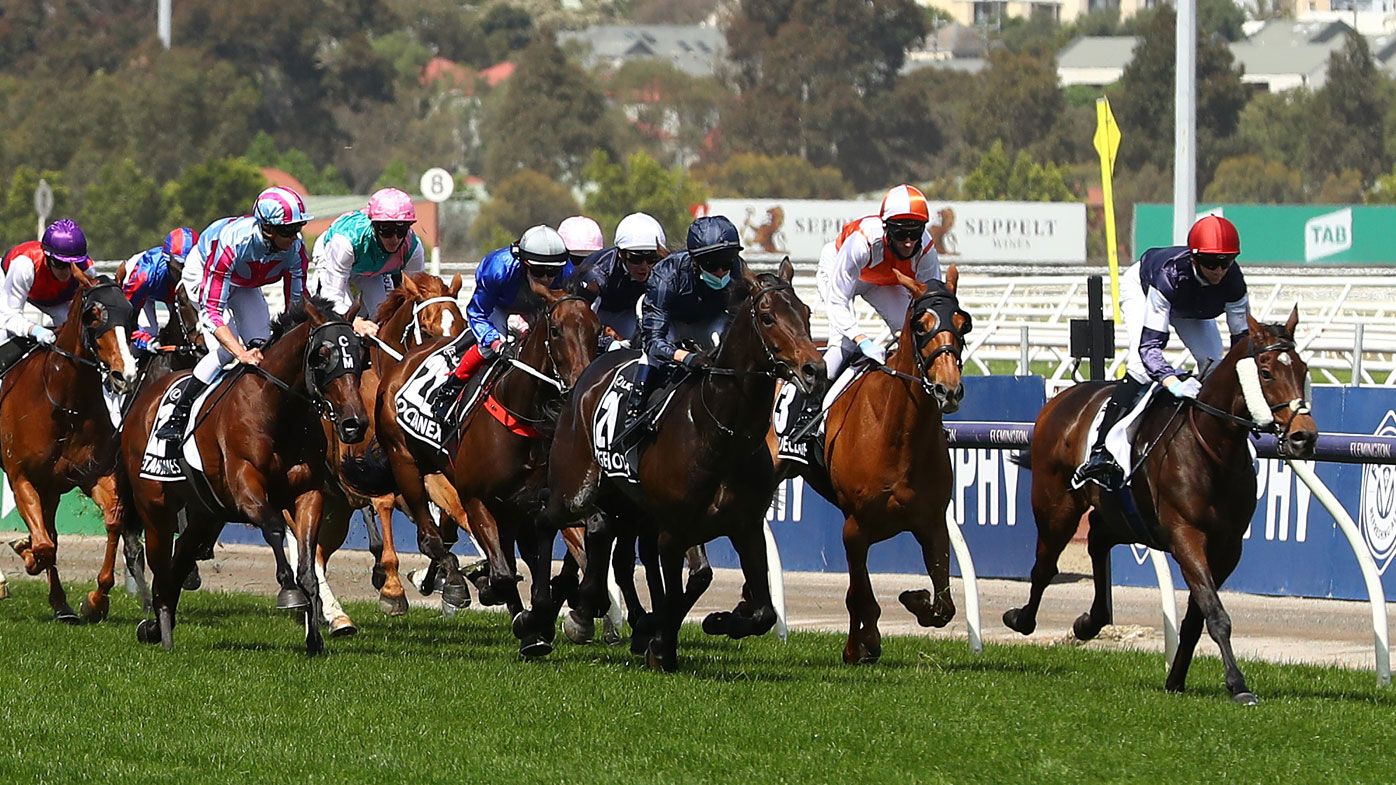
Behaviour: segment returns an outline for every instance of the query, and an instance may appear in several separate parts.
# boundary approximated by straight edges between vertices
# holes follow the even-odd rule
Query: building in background
[[[1121,19],[1129,18],[1142,9],[1156,6],[1160,0],[917,0],[918,4],[939,9],[946,12],[958,23],[967,25],[998,26],[1005,19],[1023,17],[1047,18],[1062,23],[1073,22],[1079,17],[1097,10],[1118,9]]]

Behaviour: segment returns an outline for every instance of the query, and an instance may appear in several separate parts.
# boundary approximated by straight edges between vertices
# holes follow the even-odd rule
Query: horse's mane
[[[728,288],[728,311],[734,313],[742,307],[758,289],[787,284],[779,275],[769,272],[755,274],[753,279],[735,274]]]
[[[310,316],[303,304],[308,301],[322,314],[329,318],[342,319],[344,315],[336,310],[334,304],[326,298],[307,294],[300,305],[288,309],[274,319],[271,326],[271,334],[265,346],[269,347],[297,326],[309,320]]]
[[[413,299],[413,295],[403,287],[396,287],[390,291],[374,316],[374,321],[379,324],[383,324],[403,305]],[[426,272],[408,274],[419,291],[428,298],[449,295],[449,290],[437,276]]]

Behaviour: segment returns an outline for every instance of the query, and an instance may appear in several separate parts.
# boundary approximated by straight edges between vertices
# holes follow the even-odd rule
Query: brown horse
[[[380,590],[380,608],[390,617],[405,614],[408,605],[398,571],[399,561],[393,542],[393,511],[398,504],[395,492],[372,494],[357,488],[341,471],[344,458],[361,455],[374,442],[376,403],[382,373],[401,361],[401,354],[428,341],[460,335],[467,323],[456,299],[462,284],[458,273],[448,287],[438,276],[422,272],[403,276],[402,285],[390,292],[373,319],[379,325],[377,341],[369,341],[370,367],[362,373],[359,389],[370,424],[364,438],[354,445],[341,442],[332,423],[322,422],[326,442],[332,447],[326,454],[332,481],[327,490],[317,558],[322,603],[332,636],[353,634],[356,627],[330,591],[324,576],[327,561],[344,542],[352,509],[361,509],[371,533],[370,544],[375,556],[374,583]],[[381,531],[381,543],[374,535]],[[380,528],[373,530],[375,518]]]
[[[516,356],[502,357],[503,368],[487,384],[485,403],[466,413],[446,456],[408,436],[396,422],[395,400],[398,392],[429,354],[444,345],[444,341],[426,345],[385,373],[378,401],[378,439],[384,453],[349,462],[363,475],[362,485],[380,490],[394,483],[417,526],[424,552],[444,571],[443,602],[460,607],[467,595],[464,577],[446,547],[426,505],[425,470],[443,473],[464,506],[464,514],[490,565],[485,589],[500,598],[513,613],[521,612],[513,553],[514,537],[532,533],[527,520],[541,510],[545,492],[542,488],[548,441],[557,410],[596,353],[601,325],[585,298],[549,289],[530,277],[529,288],[538,305]],[[547,566],[534,570],[535,583],[549,574]]]
[[[972,322],[955,297],[959,270],[951,265],[944,281],[926,285],[898,273],[898,280],[911,294],[900,342],[886,364],[857,378],[830,406],[825,426],[824,465],[799,468],[814,489],[846,514],[843,535],[850,579],[846,602],[851,624],[842,657],[846,663],[875,663],[881,655],[880,608],[874,596],[867,565],[869,547],[903,532],[912,532],[921,548],[925,567],[934,584],[934,595],[924,589],[903,592],[898,599],[925,626],[944,627],[956,613],[950,590],[950,560],[946,514],[954,481],[941,414],[956,411],[963,394],[960,357]]]
[[[335,319],[327,301],[307,301],[299,308],[280,315],[259,367],[238,366],[235,376],[216,387],[203,412],[196,415],[192,436],[205,465],[203,476],[162,483],[141,477],[138,470],[164,391],[184,374],[173,374],[140,394],[129,412],[121,438],[121,460],[126,470],[127,492],[145,528],[148,560],[153,575],[155,619],[143,621],[137,628],[138,641],[173,647],[172,633],[182,582],[197,556],[216,540],[225,520],[256,524],[272,547],[282,591],[277,603],[282,607],[305,610],[307,652],[316,654],[324,649],[317,622],[321,615],[314,558],[326,484],[325,443],[317,421],[332,418],[343,442],[360,440],[368,425],[357,385],[366,354],[348,322]],[[285,521],[291,521],[300,549],[298,575],[293,572],[284,552]],[[176,514],[185,510],[189,527],[174,541]]]
[[[116,284],[77,272],[80,284],[53,347],[38,346],[5,374],[0,390],[0,461],[30,535],[11,543],[31,576],[46,571],[49,584],[49,602],[56,619],[71,623],[79,621],[69,605],[56,568],[57,538],[55,515],[61,496],[74,488],[79,488],[101,508],[108,541],[95,589],[81,603],[82,619],[95,622],[106,618],[114,571],[116,545],[125,527],[125,512],[118,493],[116,474],[116,430],[103,395],[104,388],[122,395],[130,391],[136,377],[136,363],[129,350],[128,336],[134,322],[134,311]]]
[[[1203,622],[1222,653],[1227,688],[1235,701],[1248,705],[1257,702],[1237,665],[1230,642],[1231,622],[1216,592],[1237,565],[1256,502],[1256,480],[1247,444],[1250,430],[1269,430],[1281,435],[1280,454],[1297,459],[1312,457],[1318,433],[1304,396],[1308,369],[1295,350],[1296,307],[1285,325],[1264,325],[1248,317],[1249,331],[1205,378],[1195,403],[1153,403],[1139,420],[1136,448],[1132,482],[1118,494],[1104,492],[1093,483],[1071,490],[1072,473],[1085,457],[1092,417],[1111,393],[1111,384],[1091,382],[1076,385],[1050,400],[1039,414],[1031,442],[1032,504],[1039,536],[1028,604],[1004,613],[1004,624],[1023,634],[1033,633],[1042,592],[1057,572],[1057,559],[1085,516],[1089,514],[1088,548],[1093,564],[1095,595],[1091,608],[1072,625],[1077,639],[1091,640],[1112,620],[1109,550],[1116,544],[1143,543],[1172,553],[1190,590],[1177,652],[1164,686],[1171,692],[1182,692]],[[1121,502],[1132,502],[1139,515],[1127,518]]]
[[[776,484],[774,465],[764,443],[777,378],[782,378],[813,394],[825,384],[824,362],[809,335],[809,310],[792,288],[793,268],[786,259],[776,274],[744,275],[732,283],[731,321],[709,368],[679,388],[659,419],[652,441],[639,456],[638,486],[605,477],[593,448],[593,418],[618,369],[636,356],[629,352],[609,352],[587,368],[560,419],[548,464],[550,497],[531,562],[543,563],[551,547],[552,533],[562,526],[573,526],[598,509],[608,514],[609,527],[587,525],[587,553],[603,556],[589,559],[577,610],[568,616],[573,625],[588,626],[608,607],[604,590],[610,541],[616,532],[655,538],[665,591],[654,599],[657,633],[646,652],[650,667],[673,671],[677,666],[677,635],[693,598],[681,588],[686,549],[726,535],[738,553],[750,593],[749,612],[729,614],[723,627],[733,639],[765,633],[777,622],[767,585],[764,516]],[[533,580],[532,609],[516,619],[515,630],[525,657],[550,652],[558,608],[547,581]]]

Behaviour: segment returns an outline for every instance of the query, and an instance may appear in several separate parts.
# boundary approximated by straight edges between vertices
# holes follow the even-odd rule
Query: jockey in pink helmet
[[[397,188],[383,188],[372,194],[366,209],[342,214],[318,239],[314,249],[311,291],[334,302],[340,310],[347,311],[353,300],[353,290],[357,291],[363,302],[360,317],[355,319],[354,329],[362,335],[376,335],[378,325],[372,320],[394,285],[394,275],[424,271],[424,246],[411,227],[417,219],[412,197]]]

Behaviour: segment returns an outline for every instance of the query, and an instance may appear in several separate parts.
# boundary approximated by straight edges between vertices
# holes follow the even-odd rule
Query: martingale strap
[[[523,420],[509,411],[495,399],[494,395],[488,395],[484,401],[484,409],[506,428],[516,435],[526,438],[539,438],[541,435],[538,429]]]

